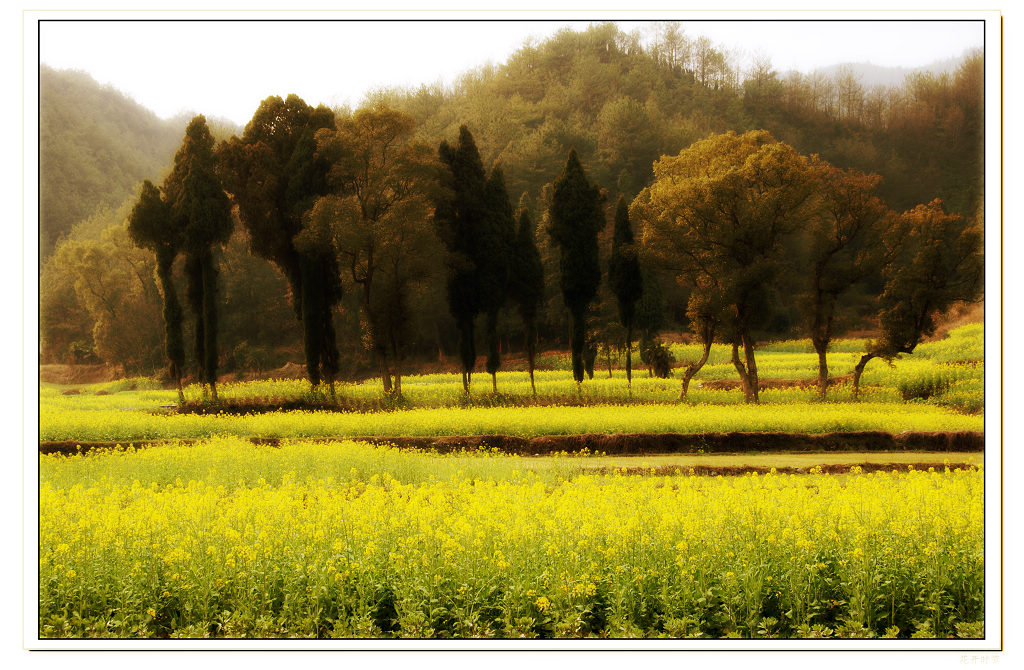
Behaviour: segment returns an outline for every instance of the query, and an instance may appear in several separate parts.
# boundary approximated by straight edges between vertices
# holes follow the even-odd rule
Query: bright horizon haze
[[[375,88],[417,88],[421,85],[452,85],[462,74],[489,63],[500,65],[529,39],[539,43],[564,28],[583,30],[596,21],[421,21],[417,20],[239,21],[81,21],[58,19],[40,24],[39,62],[55,68],[86,71],[100,83],[113,86],[165,119],[187,111],[227,119],[243,127],[261,101],[269,96],[295,93],[311,104],[355,107]],[[704,34],[719,48],[734,53],[743,66],[755,55],[768,55],[777,71],[797,70],[806,73],[840,63],[869,63],[880,66],[912,68],[963,55],[967,50],[984,47],[984,23],[977,20],[949,21],[754,21],[682,21],[681,28],[691,40]],[[614,21],[625,33],[638,29],[648,37],[652,21]]]

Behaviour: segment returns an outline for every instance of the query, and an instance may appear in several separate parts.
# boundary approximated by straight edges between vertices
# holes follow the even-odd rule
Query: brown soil
[[[311,438],[316,441],[356,440],[446,453],[463,450],[495,449],[504,453],[527,455],[544,455],[562,452],[570,453],[584,451],[614,455],[642,455],[687,453],[857,452],[917,451],[926,452],[980,452],[984,450],[984,432],[923,432],[894,434],[873,431],[821,434],[820,435],[779,433],[649,434],[590,434],[542,436],[531,438],[503,435],[468,436],[394,437],[371,436],[347,438]],[[39,442],[40,454],[70,454],[130,443],[64,441],[60,442]],[[253,443],[275,446],[287,441],[280,438],[249,438]],[[132,441],[137,448],[166,441]],[[186,444],[194,441],[180,440]]]
[[[648,476],[646,475],[661,476],[683,473],[701,476],[734,476],[755,473],[762,475],[767,474],[774,470],[776,474],[808,474],[812,469],[827,474],[844,474],[856,467],[863,472],[890,471],[907,471],[912,470],[925,471],[932,468],[941,473],[947,466],[951,471],[956,469],[967,470],[976,467],[969,463],[862,463],[860,464],[824,464],[812,467],[779,467],[775,468],[760,466],[718,466],[696,465],[691,467],[667,466],[652,468],[595,468],[589,471],[602,474],[617,472],[627,475]]]
[[[791,388],[816,388],[818,384],[818,378],[794,379],[778,379],[768,378],[758,380],[759,390]],[[726,379],[701,381],[700,388],[710,390],[738,390],[742,388],[740,380]],[[828,382],[830,387],[853,381],[851,375],[843,375],[841,376],[830,376]]]
[[[122,366],[93,365],[79,365],[48,364],[39,366],[39,382],[65,385],[76,384],[87,384],[107,382],[123,378],[126,374]]]

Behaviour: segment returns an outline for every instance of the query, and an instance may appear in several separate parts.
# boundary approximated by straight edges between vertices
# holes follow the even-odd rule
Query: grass
[[[846,431],[984,431],[984,416],[969,416],[934,406],[913,404],[859,403],[817,403],[810,412],[805,405],[662,405],[567,407],[517,407],[432,408],[370,413],[295,412],[248,415],[161,415],[129,409],[114,413],[83,410],[42,408],[40,441],[123,441],[206,437],[212,435],[229,435],[292,438],[319,437],[476,435],[503,434],[526,437],[588,433],[644,433],[789,432],[817,434]]]

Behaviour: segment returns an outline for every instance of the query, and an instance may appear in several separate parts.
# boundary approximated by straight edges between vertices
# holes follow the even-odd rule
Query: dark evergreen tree
[[[554,183],[550,211],[549,234],[559,250],[560,285],[564,302],[570,313],[570,345],[574,380],[579,384],[583,379],[585,367],[584,354],[586,339],[586,318],[587,308],[596,295],[601,276],[599,261],[597,236],[606,223],[601,206],[602,196],[598,188],[589,181],[577,156],[575,149],[571,149],[562,174]]]
[[[485,194],[487,181],[482,163],[472,135],[466,126],[461,126],[458,143],[453,147],[446,141],[441,141],[439,155],[442,165],[442,189],[436,201],[434,218],[440,238],[447,250],[447,293],[449,308],[455,320],[459,336],[459,355],[462,366],[464,390],[468,393],[476,357],[474,338],[474,319],[481,310],[479,254],[483,226],[487,213]]]
[[[172,216],[182,231],[188,297],[195,321],[195,348],[200,382],[209,385],[213,400],[217,398],[216,386],[218,357],[217,328],[217,282],[218,272],[215,255],[216,248],[227,242],[233,229],[230,201],[224,191],[216,171],[213,139],[203,115],[193,117],[187,128],[182,146],[175,157],[175,162],[166,187]]]
[[[330,362],[338,357],[329,311],[340,301],[337,261],[331,262],[314,250],[299,251],[295,239],[304,231],[304,218],[317,198],[329,192],[327,177],[330,161],[316,155],[315,131],[326,128],[335,129],[334,112],[323,106],[311,107],[295,94],[284,100],[273,95],[262,102],[240,138],[233,137],[219,147],[220,166],[225,185],[237,205],[241,222],[249,234],[252,252],[276,265],[288,280],[293,308],[303,327],[306,364],[311,384],[315,386],[325,380],[332,381],[336,371]],[[318,305],[329,312],[308,314],[302,309],[304,305]],[[307,289],[324,295],[303,295]]]
[[[178,391],[179,402],[184,402],[182,381],[185,359],[182,325],[183,312],[172,277],[173,264],[181,249],[183,242],[183,231],[174,225],[170,206],[163,198],[158,188],[150,180],[145,180],[138,200],[131,212],[128,226],[129,234],[136,245],[152,250],[156,256],[157,276],[162,296],[165,352],[168,362],[168,372]]]
[[[488,350],[485,369],[492,377],[492,390],[496,394],[496,373],[500,366],[500,354],[498,330],[498,316],[508,297],[510,272],[513,271],[512,253],[516,235],[514,212],[506,189],[504,174],[499,164],[492,169],[485,191],[486,215],[481,233],[477,260],[481,306],[486,318],[485,330]]]
[[[616,298],[620,320],[626,332],[625,344],[627,384],[631,390],[631,364],[632,336],[635,323],[637,304],[642,295],[643,285],[638,255],[628,214],[628,206],[624,196],[620,196],[616,209],[611,254],[609,262],[609,282]]]
[[[510,275],[509,290],[510,297],[516,305],[523,323],[525,345],[532,390],[536,396],[534,377],[537,337],[537,318],[544,291],[544,278],[542,261],[535,240],[534,226],[528,212],[524,205],[526,199],[526,193],[520,201],[520,211],[518,225],[512,255],[513,270]]]

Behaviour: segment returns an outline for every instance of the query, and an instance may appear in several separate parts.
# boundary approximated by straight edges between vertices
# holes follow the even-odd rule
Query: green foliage
[[[488,350],[485,370],[493,376],[500,367],[500,354],[497,328],[498,312],[505,305],[509,292],[510,274],[517,269],[512,266],[516,229],[514,213],[505,184],[504,172],[499,165],[494,165],[486,183],[484,197],[486,212],[480,236],[478,271],[479,289],[482,309],[486,315],[486,334]]]
[[[412,330],[410,302],[434,276],[433,265],[439,253],[436,237],[427,222],[430,202],[436,190],[438,167],[427,144],[410,140],[416,123],[411,116],[380,104],[338,117],[336,130],[324,129],[317,132],[317,156],[330,164],[329,183],[334,193],[318,199],[308,215],[307,227],[325,226],[331,237],[320,242],[318,249],[337,248],[339,263],[359,288],[363,339],[367,340],[381,368],[385,391],[393,391],[389,363],[396,376],[396,387],[400,385],[399,365]]]
[[[712,307],[711,312],[697,320],[706,323],[713,317],[723,321],[729,340],[744,349],[745,362],[734,356],[736,368],[743,380],[748,402],[758,402],[758,382],[754,351],[755,333],[767,326],[778,311],[779,296],[788,277],[784,270],[789,263],[786,245],[799,229],[811,207],[815,186],[808,159],[764,131],[753,131],[740,135],[733,133],[714,135],[673,156],[664,156],[655,166],[655,182],[639,194],[631,206],[631,213],[644,225],[644,243],[662,264],[675,268],[679,279],[699,288],[703,299],[691,314],[698,317]]]
[[[609,260],[608,281],[616,298],[621,322],[628,330],[635,323],[636,304],[642,295],[643,285],[638,255],[628,214],[628,206],[624,196],[620,196],[616,208],[611,255]]]
[[[528,211],[521,200],[519,219],[512,254],[512,266],[514,271],[510,273],[509,288],[509,296],[517,306],[522,321],[529,368],[532,377],[535,361],[537,334],[536,322],[540,305],[544,295],[544,272],[540,254],[535,241],[534,226]]]
[[[304,218],[318,197],[328,194],[327,174],[330,166],[326,159],[316,153],[315,131],[335,128],[334,114],[323,105],[313,108],[293,93],[284,100],[274,95],[262,102],[240,138],[234,137],[220,145],[217,156],[224,185],[238,207],[241,222],[248,232],[253,252],[275,264],[288,280],[293,308],[302,321],[305,358],[310,381],[314,386],[322,380],[332,380],[337,371],[338,356],[330,310],[341,298],[336,257],[330,248],[322,249],[313,240],[325,242],[328,238],[323,230],[304,231]],[[314,309],[314,313],[303,312],[304,305]]]
[[[598,187],[589,181],[574,149],[570,149],[563,173],[554,181],[550,211],[549,235],[559,250],[559,278],[563,299],[570,313],[570,346],[573,359],[573,375],[578,384],[583,380],[584,364],[583,357],[586,332],[586,312],[591,302],[596,296],[601,277],[599,264],[597,236],[606,223],[601,206],[603,197]]]
[[[75,353],[87,360],[94,356],[112,366],[121,366],[129,373],[151,372],[161,361],[161,330],[153,325],[160,322],[161,302],[158,288],[154,280],[155,264],[151,254],[133,244],[123,220],[109,220],[110,226],[99,239],[64,239],[44,266],[41,284],[40,330],[45,356],[72,361]]]
[[[459,335],[459,355],[464,375],[471,373],[476,360],[473,321],[484,305],[480,291],[481,238],[487,215],[487,205],[485,197],[487,180],[475,141],[467,126],[463,125],[459,130],[459,140],[453,148],[445,139],[440,144],[439,157],[445,168],[442,172],[441,189],[435,202],[434,220],[440,239],[446,248],[447,292],[449,309],[456,322]]]
[[[878,350],[890,355],[912,352],[923,337],[933,334],[935,329],[935,315],[946,310],[956,302],[975,300],[983,287],[983,266],[979,231],[965,223],[961,217],[944,213],[941,201],[935,200],[927,205],[921,205],[903,214],[907,224],[906,246],[907,261],[893,266],[881,300],[880,323],[884,334]]]
[[[174,166],[164,185],[169,211],[169,225],[180,237],[180,249],[185,253],[186,295],[194,317],[195,352],[198,376],[212,387],[215,396],[219,358],[218,335],[218,272],[214,250],[228,241],[234,226],[230,201],[224,191],[217,173],[214,152],[214,140],[203,116],[199,114],[189,123],[181,147],[175,156]]]

